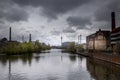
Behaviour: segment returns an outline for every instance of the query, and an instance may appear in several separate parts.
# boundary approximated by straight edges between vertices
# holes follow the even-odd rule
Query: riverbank
[[[87,57],[88,57],[87,52],[85,51],[81,52],[76,52],[76,54],[81,55]]]
[[[6,42],[2,43],[2,45],[0,47],[0,54],[3,55],[20,55],[28,53],[39,53],[43,51],[51,49],[50,46],[51,45],[46,45],[45,43],[41,43],[38,41],[34,41],[36,42],[21,42],[23,43],[19,42]]]
[[[71,52],[66,50],[62,50],[63,54],[64,52],[68,52],[72,54],[76,54],[81,55],[87,57],[95,58],[101,60],[115,64],[116,64],[120,65],[120,55],[116,55],[111,52],[110,52],[105,51],[107,52],[103,51],[99,52],[101,51],[95,52],[88,52],[85,50],[86,51],[82,51],[80,52],[81,51],[77,52],[79,51]]]
[[[87,57],[89,57],[97,59],[111,63],[115,64],[120,65],[120,55],[114,54],[110,52],[102,52],[104,51],[98,52],[86,52],[88,51],[81,52],[77,52],[76,50],[76,54],[81,55]]]
[[[88,56],[94,58],[101,60],[115,64],[116,64],[120,65],[120,55],[111,54],[107,53],[103,53],[98,52],[94,53],[91,53],[93,54]]]
[[[72,52],[68,51],[65,49],[64,50],[63,48],[62,53],[66,53],[67,52],[72,54],[76,54],[81,55],[87,57],[89,57],[87,53],[88,53],[88,52],[84,50],[85,51],[76,51]]]

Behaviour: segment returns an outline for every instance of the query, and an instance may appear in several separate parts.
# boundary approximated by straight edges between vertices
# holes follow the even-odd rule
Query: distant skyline
[[[52,45],[61,45],[61,33],[63,38],[62,42],[63,41],[74,41],[78,42],[78,35],[82,34],[82,43],[86,42],[86,36],[93,33],[100,29],[105,30],[111,30],[111,12],[116,12],[116,25],[120,27],[120,23],[117,21],[120,21],[120,1],[118,0],[1,0],[0,3],[0,38],[6,37],[9,38],[9,27],[13,28],[12,29],[12,39],[15,40],[21,41],[22,39],[23,34],[24,36],[24,40],[29,40],[29,34],[33,35],[32,36],[32,40],[38,40],[42,42],[48,43]]]

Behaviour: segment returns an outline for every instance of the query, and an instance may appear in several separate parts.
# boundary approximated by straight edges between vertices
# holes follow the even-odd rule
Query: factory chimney
[[[111,28],[112,32],[116,27],[115,18],[115,12],[112,12],[111,15]]]
[[[9,41],[11,41],[11,26],[9,29]]]
[[[31,34],[29,34],[29,42],[31,42]]]

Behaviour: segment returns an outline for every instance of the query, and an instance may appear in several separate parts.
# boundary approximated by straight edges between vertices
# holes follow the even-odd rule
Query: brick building
[[[87,42],[86,40],[87,44],[87,49],[90,50],[106,50],[110,45],[110,31],[104,31],[100,29],[99,30],[95,32],[95,33],[88,36],[87,37]]]
[[[116,27],[116,24],[115,21],[116,23],[115,18],[115,12],[112,12],[111,15],[111,26],[112,24],[111,29],[111,44],[113,48],[114,51],[115,45],[119,42],[120,44],[120,27]]]

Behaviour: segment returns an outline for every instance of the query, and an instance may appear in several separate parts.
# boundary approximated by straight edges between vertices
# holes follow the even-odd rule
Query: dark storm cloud
[[[67,21],[69,25],[69,26],[73,26],[77,28],[78,29],[86,29],[87,27],[85,26],[93,24],[91,23],[91,19],[87,17],[79,17],[75,16],[77,17],[73,16],[72,17],[68,17],[67,20]]]
[[[5,15],[7,20],[12,22],[17,21],[26,21],[28,18],[28,14],[25,12],[27,11],[25,11],[20,8],[13,8],[9,9],[9,12],[7,13],[5,13],[4,17]]]
[[[0,20],[0,24],[4,24],[4,21],[2,20]]]
[[[42,7],[43,9],[44,16],[45,15],[48,17],[56,19],[58,14],[61,14],[76,8],[92,0],[13,0],[13,1],[21,6],[29,6],[38,7]]]
[[[4,19],[11,22],[13,22],[17,21],[15,22],[19,21],[23,21],[27,20],[28,16],[27,12],[22,8],[21,8],[13,3],[11,0],[1,0],[0,3],[0,19]]]
[[[102,7],[99,8],[95,13],[95,20],[98,21],[107,21],[107,22],[111,20],[110,17],[111,19],[111,12],[115,11],[113,12],[119,12],[120,10],[120,0],[109,0],[105,2]],[[120,17],[119,16],[119,18],[120,18]]]
[[[99,22],[100,24],[97,24],[101,26],[98,27],[102,29],[106,29],[110,30],[111,28],[111,12],[116,12],[116,25],[119,26],[120,24],[119,22],[120,18],[119,11],[120,13],[120,0],[106,0],[101,7],[99,7],[96,11],[94,15],[95,19],[95,21]],[[102,25],[100,25],[101,24],[102,22]]]

